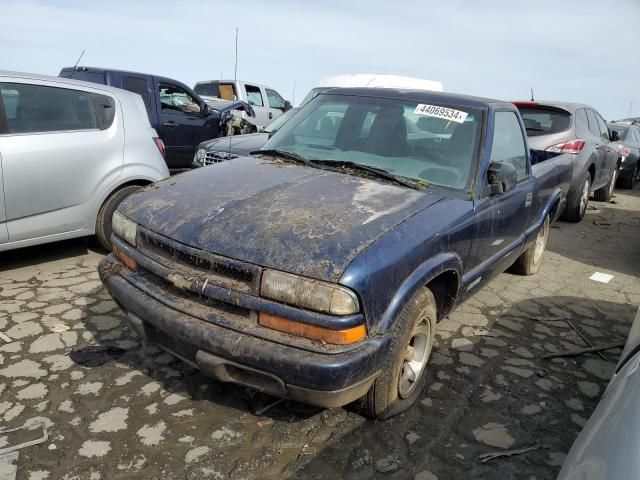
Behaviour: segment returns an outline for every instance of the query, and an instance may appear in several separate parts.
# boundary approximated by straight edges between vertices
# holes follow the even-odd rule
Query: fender
[[[556,187],[550,195],[544,207],[537,218],[532,219],[532,224],[525,232],[525,241],[527,244],[534,239],[542,225],[546,217],[550,212],[557,199],[559,203],[557,210],[553,213],[553,218],[550,218],[550,223],[554,223],[558,218],[562,212],[566,200],[560,187]]]
[[[400,286],[391,300],[380,321],[377,327],[378,333],[386,333],[392,325],[397,315],[407,301],[419,288],[424,286],[444,271],[454,271],[458,276],[458,283],[456,291],[456,299],[459,298],[463,270],[462,266],[462,262],[459,256],[452,252],[443,252],[429,259],[417,267],[404,281]]]

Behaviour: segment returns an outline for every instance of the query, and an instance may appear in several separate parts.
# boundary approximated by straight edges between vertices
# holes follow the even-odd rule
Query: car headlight
[[[112,217],[112,229],[115,234],[119,237],[123,239],[128,243],[136,247],[137,224],[123,215],[117,211],[115,211]]]
[[[202,148],[198,148],[194,157],[194,164],[201,166],[204,166],[204,161],[206,154],[206,149]]]
[[[316,311],[337,315],[349,315],[357,313],[360,309],[358,299],[354,292],[342,286],[333,283],[310,279],[287,273],[267,269],[263,272],[260,291],[262,296],[280,302]]]

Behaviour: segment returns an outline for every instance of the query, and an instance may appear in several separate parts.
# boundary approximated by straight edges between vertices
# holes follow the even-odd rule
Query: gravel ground
[[[12,341],[0,340],[0,426],[26,428],[0,436],[0,448],[39,437],[45,424],[49,440],[0,459],[0,477],[34,480],[52,479],[161,478],[210,479],[378,478],[427,480],[464,478],[554,479],[566,453],[599,399],[614,367],[620,350],[606,351],[604,359],[595,354],[545,360],[542,355],[586,346],[568,321],[597,344],[624,340],[640,300],[639,270],[640,190],[633,192],[618,191],[613,203],[594,203],[581,224],[562,223],[551,231],[550,243],[540,272],[530,278],[503,274],[439,324],[436,345],[428,374],[428,387],[414,409],[387,422],[371,422],[346,409],[322,410],[285,400],[259,415],[259,410],[277,400],[236,386],[212,382],[190,367],[153,347],[143,347],[124,323],[123,316],[99,282],[95,266],[102,255],[89,249],[83,239],[0,254],[0,331]],[[537,447],[531,452],[481,463],[478,454],[525,447]],[[596,271],[615,275],[607,285],[587,278]],[[93,345],[105,347],[98,351],[84,348]]]

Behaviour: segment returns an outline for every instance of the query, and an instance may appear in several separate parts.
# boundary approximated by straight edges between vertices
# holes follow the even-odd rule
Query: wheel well
[[[550,221],[553,221],[557,213],[557,210],[559,206],[560,202],[560,198],[557,198],[549,211],[549,215]]]
[[[457,296],[459,279],[456,271],[448,270],[440,274],[429,282],[426,287],[430,289],[436,300],[437,305],[438,319],[444,318],[451,310],[455,302]]]
[[[595,177],[595,165],[593,164],[591,164],[588,169],[591,179],[591,183],[593,186],[593,182]]]

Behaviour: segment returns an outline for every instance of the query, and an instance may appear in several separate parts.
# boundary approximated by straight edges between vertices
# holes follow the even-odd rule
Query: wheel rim
[[[588,203],[589,195],[589,188],[590,184],[589,179],[586,179],[584,185],[583,184],[583,189],[580,200],[580,210],[581,216],[585,211]]]
[[[617,177],[617,170],[614,170],[611,180],[611,183],[609,187],[609,196],[612,196],[614,190]]]
[[[533,260],[536,265],[539,262],[544,252],[546,245],[547,236],[548,230],[548,222],[545,220],[542,227],[538,233],[535,244],[534,251],[534,256]]]
[[[414,328],[409,343],[406,348],[398,382],[398,393],[401,398],[406,398],[412,394],[418,385],[421,378],[426,367],[430,351],[431,341],[430,329],[426,322],[424,321]]]

